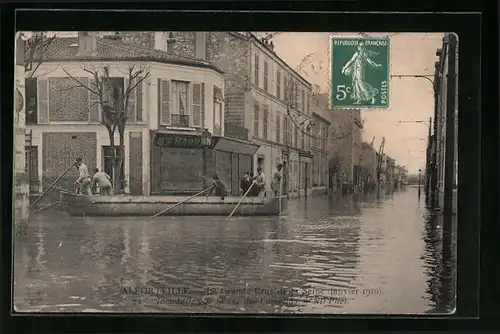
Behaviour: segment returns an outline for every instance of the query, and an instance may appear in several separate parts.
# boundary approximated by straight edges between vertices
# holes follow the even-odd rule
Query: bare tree
[[[124,184],[124,175],[122,175],[122,171],[124,163],[124,134],[127,122],[130,117],[129,112],[130,97],[135,88],[150,76],[145,67],[137,68],[133,65],[127,68],[124,87],[118,86],[110,75],[109,67],[93,68],[84,67],[83,70],[88,73],[91,79],[89,84],[83,82],[78,78],[69,73],[67,70],[63,69],[67,76],[75,82],[75,86],[69,88],[81,87],[86,89],[97,97],[96,102],[99,106],[101,111],[101,123],[107,129],[112,149],[112,162],[114,189],[121,189]],[[115,135],[117,129],[119,136],[118,153],[118,157],[116,156],[115,145]],[[119,95],[115,98],[111,92],[117,91]]]
[[[54,41],[57,37],[57,35],[49,36],[43,32],[36,32],[29,35],[25,34],[22,36],[24,40],[24,65],[25,69],[26,77],[32,78],[37,70],[43,62],[45,60],[45,56],[50,46]]]

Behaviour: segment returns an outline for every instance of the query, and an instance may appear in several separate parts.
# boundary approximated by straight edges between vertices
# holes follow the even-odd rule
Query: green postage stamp
[[[377,108],[384,109],[389,108],[390,38],[339,38],[331,37],[331,82],[330,103],[332,108]]]

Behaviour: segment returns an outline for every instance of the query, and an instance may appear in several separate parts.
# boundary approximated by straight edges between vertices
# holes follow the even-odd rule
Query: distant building
[[[200,191],[204,184],[203,177],[216,171],[228,171],[221,173],[229,188],[238,191],[238,185],[230,179],[237,178],[239,170],[232,172],[228,161],[237,160],[240,168],[246,170],[251,168],[253,156],[258,147],[243,141],[234,141],[224,137],[224,79],[222,71],[214,65],[203,60],[184,57],[142,47],[125,42],[114,36],[102,38],[93,32],[80,32],[78,38],[56,38],[47,51],[35,78],[26,79],[26,93],[28,102],[27,129],[33,132],[30,160],[30,166],[39,178],[39,192],[65,171],[77,157],[82,157],[91,172],[96,167],[113,176],[111,156],[119,141],[117,130],[115,136],[115,148],[111,147],[108,131],[102,124],[101,104],[98,95],[81,86],[79,82],[92,88],[95,79],[91,70],[109,68],[110,82],[105,91],[106,103],[113,108],[120,108],[121,100],[125,87],[132,88],[129,100],[128,118],[124,136],[123,176],[125,180],[124,191],[136,194]],[[127,71],[132,67],[145,69],[149,74],[146,80],[134,87],[128,80]],[[77,170],[72,168],[60,185],[70,188],[77,176]],[[206,149],[201,147],[204,128],[214,135],[211,146]]]
[[[329,187],[329,154],[328,150],[329,130],[330,122],[323,117],[324,111],[322,110],[313,110],[313,116],[312,139],[312,153],[313,157],[312,170],[312,187]]]
[[[360,175],[362,155],[362,138],[363,126],[360,109],[329,109],[329,98],[328,94],[319,94],[314,96],[313,103],[315,107],[328,111],[324,113],[325,119],[330,122],[328,139],[329,167],[329,173],[335,183],[344,182],[348,184],[350,188],[360,183]]]

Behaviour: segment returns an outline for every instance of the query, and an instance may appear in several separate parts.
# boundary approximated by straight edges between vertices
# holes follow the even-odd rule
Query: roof
[[[189,66],[209,68],[223,75],[223,71],[211,63],[197,59],[171,54],[163,51],[146,48],[132,43],[119,40],[114,40],[97,37],[97,51],[95,55],[87,56],[78,55],[78,38],[74,37],[57,37],[51,43],[43,55],[44,62],[57,61],[89,61],[93,60],[106,61],[146,61]]]

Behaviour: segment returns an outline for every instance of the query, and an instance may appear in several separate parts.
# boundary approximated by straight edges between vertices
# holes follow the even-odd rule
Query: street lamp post
[[[208,185],[208,181],[207,177],[208,169],[207,161],[208,149],[212,144],[212,136],[210,132],[205,128],[203,132],[201,134],[201,143],[203,150],[203,158],[202,156],[203,164],[203,173],[204,177],[203,181],[204,183],[203,188],[205,189]]]

